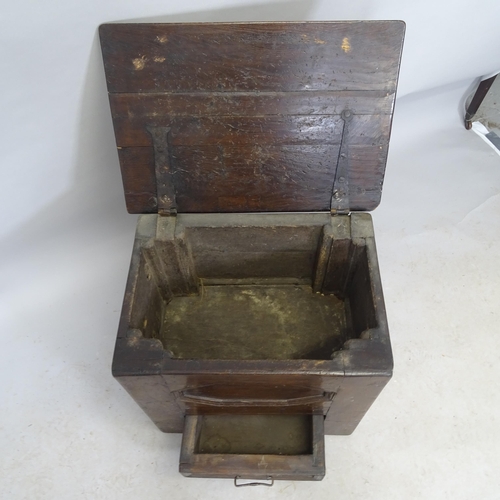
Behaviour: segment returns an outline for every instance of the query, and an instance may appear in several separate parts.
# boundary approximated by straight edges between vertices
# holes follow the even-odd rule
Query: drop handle
[[[273,486],[274,482],[274,479],[270,476],[266,477],[266,481],[271,481],[269,482],[259,481],[255,481],[251,480],[250,482],[239,483],[237,482],[242,480],[240,476],[235,476],[234,480],[234,484],[236,487],[255,486],[265,486],[269,487]]]

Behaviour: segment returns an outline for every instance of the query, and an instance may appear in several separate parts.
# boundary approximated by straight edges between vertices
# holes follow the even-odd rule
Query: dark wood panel
[[[356,211],[374,210],[380,203],[385,172],[385,166],[388,149],[388,144],[371,146],[367,145],[350,148],[349,177],[350,193],[349,198],[351,210]]]
[[[124,93],[110,94],[110,105],[115,119],[150,122],[155,120],[159,116],[248,116],[271,115],[339,115],[346,108],[351,109],[355,115],[392,114],[395,94],[382,91],[314,91],[316,92],[247,92],[233,93],[229,92],[199,93]]]
[[[272,254],[261,252],[235,252],[224,258],[223,254],[208,251],[196,259],[197,268],[200,278],[216,278],[229,279],[292,277],[298,280],[311,278],[314,259],[314,254],[305,252],[277,252]]]
[[[321,225],[292,225],[286,226],[277,224],[269,226],[258,226],[244,225],[229,227],[186,227],[185,232],[195,259],[205,252],[235,253],[250,252],[269,252],[270,247],[275,252],[298,252],[315,253],[321,229]]]
[[[326,435],[351,435],[382,390],[389,381],[391,377],[390,373],[382,375],[366,375],[358,374],[358,376],[352,375],[349,371],[343,379],[342,384],[333,401],[329,411],[324,421]],[[368,357],[374,349],[370,342],[366,341],[366,354]]]
[[[188,24],[105,24],[100,27],[101,44],[104,56],[108,90],[112,92],[255,91],[350,90],[384,90],[391,92],[395,90],[404,28],[404,22],[359,22]]]
[[[329,211],[335,165],[338,154],[338,145],[325,146],[303,146],[222,148],[217,146],[173,148],[173,161],[178,207],[181,212],[295,211],[299,206],[301,211]],[[349,147],[350,160],[349,167],[349,191],[351,208],[359,210],[375,208],[379,204],[385,169],[383,165],[387,152],[387,146],[358,145]],[[141,147],[119,149],[128,210],[132,213],[156,211],[156,186],[154,176],[154,161],[152,148]],[[135,181],[138,175],[141,181]]]
[[[152,146],[151,136],[147,131],[147,126],[160,127],[170,127],[170,141],[172,146],[184,145],[193,146],[212,144],[240,146],[247,145],[312,144],[339,144],[342,137],[343,122],[339,115],[299,115],[241,116],[175,117],[158,113],[147,117],[136,115],[132,118],[121,116],[115,116],[115,133],[118,147],[131,147]],[[355,115],[351,126],[349,143],[354,145],[359,144],[384,144],[388,142],[391,119],[391,115]]]
[[[173,179],[178,212],[315,211],[329,210],[340,142],[348,157],[349,209],[354,210],[372,210],[380,201],[404,29],[404,23],[397,21],[364,22],[185,24],[121,24],[100,26],[101,40],[117,142],[119,149],[128,210],[132,213],[157,211],[157,183],[170,185]],[[175,175],[156,180],[151,137],[149,131],[158,127],[169,128],[168,145],[156,146],[169,149],[169,161]],[[347,135],[343,135],[344,122],[340,114],[347,109],[352,113]]]
[[[252,146],[254,147],[223,148],[220,167],[216,169],[204,168],[189,169],[190,165],[197,162],[201,156],[208,157],[208,152],[203,148],[196,149],[193,157],[193,150],[186,148],[179,148],[175,150],[177,174],[175,179],[179,206],[188,212],[275,211],[291,211],[293,206],[301,206],[303,210],[319,210],[320,205],[323,210],[329,208],[335,164],[338,153],[338,146],[297,146],[271,147]],[[201,160],[197,165],[205,165]]]
[[[127,186],[133,186],[134,191],[138,193],[143,192],[149,192],[151,187],[156,184],[154,165],[154,155],[153,148],[149,147],[147,148],[119,148],[118,153],[121,164],[127,167],[122,170],[125,191],[127,192]],[[149,169],[151,165],[153,168]]]
[[[144,375],[123,376],[117,376],[117,380],[136,402],[158,427],[162,432],[182,432],[184,421],[184,414],[171,394],[165,379],[160,375]]]
[[[331,144],[340,142],[343,122],[339,116],[321,115],[291,115],[248,117],[243,116],[237,117],[179,117],[175,118],[164,115],[157,115],[148,123],[141,120],[115,119],[115,128],[117,146],[122,147],[152,146],[151,135],[147,132],[146,125],[157,127],[170,127],[170,140],[172,146],[184,145],[191,146],[206,144],[244,145],[255,144],[267,145],[276,144]],[[361,133],[366,130],[367,134],[374,133],[379,121],[375,123],[368,117],[359,117]]]
[[[148,214],[157,213],[158,209],[156,194],[156,187],[154,190],[149,193],[135,193],[133,192],[125,193],[125,198],[127,210],[130,214],[142,214],[140,213]]]
[[[127,209],[129,213],[153,213],[157,211],[157,198],[154,156],[153,147],[145,147],[143,148],[118,148],[124,191]]]

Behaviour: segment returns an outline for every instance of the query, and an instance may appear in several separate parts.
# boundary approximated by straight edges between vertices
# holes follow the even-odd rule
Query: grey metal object
[[[161,215],[175,215],[177,212],[177,208],[173,178],[173,173],[170,158],[170,150],[169,143],[170,127],[153,127],[149,126],[147,129],[152,138],[154,151],[155,171],[156,176],[158,212]]]
[[[237,475],[234,479],[234,484],[236,487],[255,486],[265,486],[269,487],[273,486],[274,482],[274,480],[271,476],[266,479],[271,483],[267,483],[262,481],[254,481],[243,483],[237,483],[239,482],[237,481],[242,479],[238,476]]]
[[[497,75],[495,75],[482,81],[481,81],[470,102],[466,107],[465,114],[465,127],[467,130],[471,129],[473,119],[482,103],[496,79]]]
[[[495,132],[491,132],[491,131],[484,136],[487,138],[499,151],[500,149],[500,138]]]
[[[343,124],[342,136],[337,165],[333,186],[331,202],[331,214],[347,214],[350,212],[349,205],[349,157],[348,146],[350,125],[354,116],[352,110],[346,109],[341,113]]]

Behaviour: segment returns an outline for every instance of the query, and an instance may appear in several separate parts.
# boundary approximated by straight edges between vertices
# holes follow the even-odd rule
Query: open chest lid
[[[105,24],[100,27],[102,52],[128,211],[132,213],[253,212],[294,212],[329,211],[336,213],[372,210],[380,203],[405,26],[400,20],[350,22],[143,24]]]

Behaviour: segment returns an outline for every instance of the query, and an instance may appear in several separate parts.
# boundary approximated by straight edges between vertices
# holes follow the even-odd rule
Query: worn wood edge
[[[353,239],[359,239],[374,238],[374,230],[372,216],[368,213],[364,213],[352,212],[350,216],[351,224],[351,233]]]
[[[308,465],[305,460],[294,465],[296,467],[285,473],[279,470],[265,469],[269,472],[263,474],[256,472],[248,473],[248,468],[244,465],[239,467],[232,465],[230,469],[235,472],[230,474],[220,473],[208,473],[203,470],[196,469],[192,466],[185,464],[179,465],[179,471],[183,476],[188,477],[214,479],[233,479],[235,478],[249,480],[267,480],[271,478],[275,480],[300,481],[321,481],[325,475],[325,471],[318,468],[312,469],[305,469]],[[274,456],[258,455],[265,459]],[[297,470],[300,466],[301,470]]]
[[[349,108],[357,115],[393,115],[394,93],[384,90],[296,90],[283,92],[275,91],[220,91],[176,92],[172,91],[154,92],[108,92],[112,113],[117,119],[127,116],[126,109],[134,113],[134,119],[153,119],[158,116],[149,108],[168,107],[168,116],[173,119],[181,117],[238,117],[245,116],[252,117],[277,116],[339,116],[345,107]],[[249,107],[254,107],[254,112],[240,109],[244,103]],[[187,109],[183,100],[190,100],[192,108]],[[321,102],[300,103],[300,98],[305,101],[315,99]],[[135,107],[140,105],[147,108],[136,111]],[[232,109],[227,103],[228,99],[233,105]],[[194,107],[199,105],[201,109]],[[252,101],[252,106],[248,105]]]
[[[314,267],[313,285],[312,287],[314,294],[319,292],[323,289],[323,284],[329,261],[332,245],[333,236],[334,236],[331,223],[323,226],[318,247],[316,261]]]
[[[344,369],[344,374],[346,377],[355,376],[364,377],[379,376],[392,377],[393,369],[393,359],[391,350],[387,343],[376,339],[350,339],[344,345],[343,350],[334,352],[334,358],[341,358]]]
[[[371,330],[364,336],[385,345],[387,351],[387,362],[391,369],[393,364],[388,323],[382,285],[381,276],[375,239],[375,233],[371,214],[365,213],[363,214],[354,214],[353,225],[353,239],[358,238],[363,238],[366,247],[370,277],[371,291],[375,307],[377,328]]]
[[[385,178],[387,162],[389,157],[390,143],[394,121],[393,119],[395,110],[398,86],[399,78],[401,70],[401,64],[406,31],[406,22],[399,20],[400,26],[402,30],[400,44],[400,48],[398,52],[397,68],[395,78],[395,85],[392,106],[391,118],[389,122],[389,128],[387,138],[387,148],[382,175],[382,179],[380,181],[380,195],[377,201],[370,203],[366,203],[363,211],[369,212],[375,210],[380,205]],[[356,206],[352,208],[356,211]]]
[[[164,270],[163,261],[159,259],[155,244],[154,243],[155,240],[151,239],[146,244],[142,246],[142,251],[145,260],[149,267],[153,270],[152,277],[157,287],[162,298],[165,302],[169,302],[174,295],[166,278],[167,274]]]
[[[240,374],[245,375],[252,375],[263,373],[281,375],[308,375],[340,377],[344,376],[344,365],[341,360],[334,359],[330,360],[198,360],[172,359],[166,358],[164,361],[162,372],[165,375],[201,374],[214,375]]]
[[[367,253],[369,278],[376,317],[377,326],[362,333],[360,338],[351,339],[344,343],[343,349],[333,354],[334,358],[342,358],[346,375],[353,375],[358,374],[362,376],[381,375],[392,377],[393,359],[382,287],[381,278],[375,243],[375,237],[372,216],[368,213],[350,213],[350,235],[354,245],[365,248]]]
[[[112,373],[113,377],[117,378],[121,376],[140,375],[158,375],[162,373],[163,363],[166,353],[160,341],[156,339],[149,339],[141,337],[117,338],[112,365]]]
[[[141,260],[141,251],[156,235],[156,224],[158,215],[141,215],[138,220],[127,281],[126,285],[111,369],[113,377],[117,378],[123,375],[131,375],[160,374],[165,353],[160,340],[144,338],[140,330],[131,329],[131,317],[137,282],[139,275]]]
[[[325,442],[324,415],[317,413],[312,416],[312,433],[313,451],[312,455],[313,463],[313,467],[317,468],[321,472],[313,479],[320,480],[325,476],[326,470],[325,447]]]
[[[125,338],[130,327],[131,318],[131,314],[140,264],[140,249],[145,245],[148,240],[155,237],[156,233],[156,214],[148,214],[139,216],[132,250],[131,259],[120,317],[118,331],[118,338]]]
[[[180,465],[191,462],[190,460],[195,451],[196,444],[201,430],[200,419],[198,416],[192,415],[186,415],[184,419],[184,427],[182,437],[180,455]]]
[[[238,227],[242,228],[249,227],[268,227],[272,226],[283,227],[318,226],[329,223],[330,215],[328,212],[264,212],[262,213],[184,213],[176,215],[177,225],[181,228],[209,228]]]
[[[281,278],[204,278],[200,278],[200,283],[204,286],[218,286],[222,285],[237,286],[246,286],[250,285],[257,286],[274,286],[291,285],[310,286],[312,281],[308,278],[291,278],[283,277]]]
[[[136,26],[137,24],[144,25],[172,25],[189,26],[212,25],[222,26],[226,25],[230,26],[237,25],[308,25],[321,24],[325,25],[346,24],[384,24],[382,23],[398,24],[403,28],[407,27],[405,21],[401,20],[395,20],[388,19],[384,20],[348,20],[326,21],[319,21],[315,20],[307,21],[232,21],[210,22],[180,22],[164,23],[136,22],[132,23],[128,21],[120,21],[106,22],[99,25],[99,31],[109,26]]]

